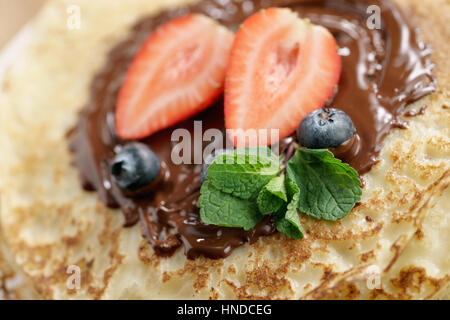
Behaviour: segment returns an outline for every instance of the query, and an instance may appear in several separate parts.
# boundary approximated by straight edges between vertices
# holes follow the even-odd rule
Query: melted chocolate
[[[423,105],[419,110],[410,110],[408,111],[403,114],[404,117],[416,117],[416,116],[425,114],[426,108],[427,110],[427,105]]]
[[[200,165],[174,164],[171,160],[172,143],[171,134],[177,128],[185,128],[193,132],[193,120],[203,120],[203,130],[210,128],[224,129],[223,98],[204,112],[171,128],[160,132],[144,140],[159,156],[163,166],[162,175],[156,191],[144,197],[131,197],[124,194],[115,185],[109,172],[109,162],[125,142],[117,138],[114,127],[114,112],[117,96],[130,62],[144,41],[155,28],[175,17],[191,12],[200,13],[210,16],[235,31],[247,16],[264,7],[287,6],[298,12],[300,16],[326,27],[333,33],[340,47],[343,66],[338,90],[329,105],[344,110],[353,119],[359,137],[343,150],[338,150],[339,156],[362,174],[368,171],[376,163],[383,139],[392,128],[399,126],[398,116],[402,114],[406,105],[434,91],[435,85],[431,71],[433,66],[428,59],[431,50],[424,44],[416,39],[416,33],[396,6],[387,0],[257,0],[251,1],[225,0],[219,1],[205,0],[189,6],[163,12],[156,16],[144,19],[134,27],[128,39],[117,45],[110,53],[105,68],[93,79],[89,104],[82,110],[76,128],[70,132],[70,147],[74,155],[74,163],[79,170],[83,187],[87,190],[97,190],[100,200],[110,207],[122,208],[125,218],[125,226],[131,226],[140,220],[143,234],[159,255],[171,254],[183,243],[187,257],[194,258],[202,254],[213,259],[228,256],[232,250],[246,242],[256,241],[260,236],[272,234],[276,231],[272,220],[268,217],[248,233],[240,229],[219,227],[203,224],[200,219],[197,204],[200,186]],[[382,30],[369,30],[366,25],[368,15],[366,11],[369,5],[377,5],[381,8]]]

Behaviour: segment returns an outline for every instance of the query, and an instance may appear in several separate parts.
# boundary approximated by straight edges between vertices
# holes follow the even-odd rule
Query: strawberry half
[[[116,127],[118,136],[123,139],[139,139],[144,138],[160,130],[171,126],[205,109],[222,93],[228,59],[234,37],[233,33],[213,20],[205,16],[196,14],[191,14],[173,20],[161,26],[151,34],[135,58],[129,69],[124,83],[120,91],[116,108]]]
[[[225,121],[228,134],[235,146],[250,145],[268,145],[278,142],[270,135],[271,129],[279,130],[279,140],[293,133],[303,118],[313,110],[322,107],[333,94],[341,73],[341,61],[337,51],[337,44],[331,33],[325,28],[301,19],[291,9],[269,8],[250,16],[238,31],[232,48],[225,87]],[[256,140],[248,133],[249,129],[257,130],[268,129],[268,136]]]

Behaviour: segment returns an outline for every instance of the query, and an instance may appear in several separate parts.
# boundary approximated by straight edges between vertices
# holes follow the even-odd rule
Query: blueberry
[[[223,149],[218,149],[220,150],[216,150],[214,153],[210,154],[205,158],[201,171],[200,180],[202,184],[206,179],[207,173],[207,171],[210,165],[218,155],[226,153],[229,150]]]
[[[322,108],[314,111],[308,114],[299,125],[297,132],[297,136],[298,140],[302,146],[313,149],[326,148],[336,148],[346,141],[353,137],[356,132],[353,122],[347,114],[341,110],[330,108]]]
[[[111,167],[111,172],[117,185],[122,189],[128,191],[136,191],[148,185],[156,179],[160,172],[160,161],[154,151],[144,144],[140,143],[130,143],[123,148],[114,158]]]

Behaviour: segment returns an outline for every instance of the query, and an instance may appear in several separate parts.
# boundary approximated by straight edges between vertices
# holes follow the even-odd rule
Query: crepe
[[[280,234],[262,238],[254,244],[241,246],[225,259],[213,260],[202,257],[189,261],[180,248],[172,257],[162,258],[154,254],[152,247],[143,239],[138,226],[123,228],[123,217],[118,210],[109,209],[97,200],[96,194],[83,191],[81,187],[67,147],[66,133],[76,122],[78,112],[88,99],[91,80],[104,63],[109,50],[126,36],[132,25],[142,17],[156,12],[164,6],[180,4],[188,1],[138,0],[80,0],[76,3],[81,9],[81,30],[68,30],[67,25],[69,1],[50,1],[32,24],[34,39],[6,73],[0,100],[0,148],[3,152],[0,172],[1,216],[2,233],[17,264],[43,299],[265,299],[397,299],[448,298],[450,278],[450,225],[448,215],[450,208],[450,125],[449,32],[450,6],[445,0],[422,0],[398,1],[423,30],[422,37],[434,46],[435,75],[438,79],[438,91],[407,107],[417,110],[426,105],[425,114],[408,119],[410,128],[403,130],[396,129],[386,138],[379,162],[364,178],[366,183],[361,203],[343,220],[336,222],[317,221],[301,214],[301,221],[307,233],[304,240],[291,240]],[[71,265],[81,270],[80,288],[69,285]]]

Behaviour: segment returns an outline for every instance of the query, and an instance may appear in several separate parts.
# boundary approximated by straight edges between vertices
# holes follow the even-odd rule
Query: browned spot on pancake
[[[140,245],[139,245],[137,254],[140,261],[147,265],[155,268],[160,265],[161,259],[161,257],[159,257],[155,254],[153,249],[149,243],[144,239],[141,239]]]
[[[62,242],[68,247],[73,247],[78,245],[83,239],[84,231],[82,230],[77,230],[77,232],[75,235],[71,236],[65,236],[62,238]]]
[[[424,234],[421,228],[419,228],[415,233],[415,237],[419,240],[423,239],[424,235]]]
[[[185,264],[183,268],[176,271],[167,271],[163,273],[163,282],[175,281],[179,278],[181,278],[185,275],[192,275],[194,279],[193,287],[196,293],[198,293],[203,289],[207,287],[208,282],[210,278],[211,269],[217,269],[219,273],[221,268],[223,264],[223,260],[213,260],[207,259],[202,257],[195,260],[186,260]]]
[[[235,274],[237,273],[236,269],[234,265],[230,265],[228,268],[228,273],[236,275]]]
[[[364,253],[360,255],[360,261],[366,263],[364,262],[369,262],[367,261],[375,259],[376,256],[374,250],[370,250],[370,251]]]
[[[250,271],[246,271],[246,281],[244,285],[245,289],[256,289],[257,292],[263,292],[269,297],[273,296],[274,297],[278,296],[282,292],[287,291],[291,294],[294,293],[291,286],[289,281],[285,278],[279,276],[279,274],[273,272],[273,270],[266,265],[260,267]]]
[[[167,272],[165,270],[162,274],[162,282],[164,283],[170,280],[171,279],[171,275]]]
[[[240,287],[236,285],[231,281],[227,279],[224,279],[220,282],[225,284],[232,289],[233,292],[236,297],[236,299],[243,300],[263,300],[276,299],[280,299],[280,298],[263,293],[265,292],[255,293],[250,293],[246,290],[249,289],[248,285],[244,285]],[[273,286],[269,286],[272,287],[273,289]]]
[[[365,266],[360,266],[339,274],[334,274],[330,276],[325,280],[317,287],[308,293],[302,298],[307,299],[312,299],[316,300],[327,299],[348,299],[355,298],[359,296],[359,291],[356,286],[347,280],[347,279],[359,274],[367,267]]]
[[[399,278],[391,280],[392,284],[400,289],[405,290],[408,288],[420,290],[420,286],[425,280],[425,271],[423,268],[415,267],[411,267],[401,270]]]
[[[210,292],[209,300],[217,300],[219,299],[219,295],[217,291],[213,288],[212,289],[211,287]]]
[[[340,287],[336,290],[326,297],[326,299],[343,299],[352,300],[356,299],[360,296],[360,292],[355,284],[351,283],[348,283],[341,287]]]
[[[407,298],[411,295],[407,292],[419,292],[422,290],[427,289],[434,293],[439,291],[449,280],[450,276],[446,275],[444,278],[438,279],[428,276],[424,268],[416,266],[404,267],[406,268],[401,269],[397,278],[391,280],[392,285],[401,290],[400,291],[399,296],[402,298]]]
[[[328,266],[325,266],[324,269],[323,274],[320,280],[324,282],[329,281],[335,277],[337,275],[331,270],[333,270],[332,267]]]
[[[383,222],[379,222],[373,227],[371,229],[362,231],[358,233],[355,233],[351,230],[345,230],[341,229],[339,233],[331,230],[325,227],[323,221],[321,221],[316,224],[314,229],[310,230],[309,234],[309,238],[313,240],[355,240],[355,241],[371,237],[380,232],[383,226]]]
[[[196,280],[193,285],[193,287],[197,293],[201,290],[201,289],[206,288],[209,278],[209,273],[207,272],[203,272],[205,273],[199,273],[197,276]]]
[[[2,257],[0,255],[0,300],[16,300],[27,299],[27,298],[22,296],[21,293],[20,288],[10,288],[7,284],[8,281],[12,280],[17,276],[14,270],[12,269],[7,265],[3,265],[3,263],[1,260]]]

